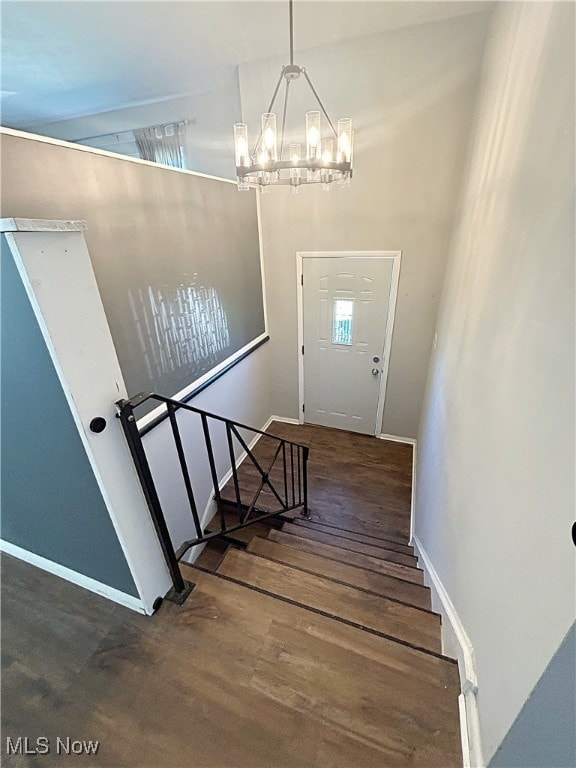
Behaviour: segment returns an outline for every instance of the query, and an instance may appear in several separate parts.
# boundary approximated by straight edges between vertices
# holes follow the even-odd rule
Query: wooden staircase
[[[245,528],[240,546],[210,546],[194,566],[181,565],[183,576],[197,585],[185,606],[190,621],[212,615],[222,634],[215,635],[213,663],[228,665],[228,674],[238,676],[237,697],[245,702],[246,728],[255,730],[255,751],[271,740],[276,751],[272,766],[358,766],[444,768],[462,765],[458,718],[459,677],[456,663],[441,653],[440,616],[431,610],[430,595],[412,548],[397,536],[371,535],[313,519],[297,518],[278,527],[260,526],[255,532]],[[287,725],[276,722],[278,708],[286,713]],[[294,724],[305,722],[301,738],[293,733]],[[238,661],[234,670],[231,666],[230,654]]]

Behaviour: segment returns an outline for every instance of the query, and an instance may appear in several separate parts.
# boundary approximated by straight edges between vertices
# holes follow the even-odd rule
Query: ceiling
[[[186,1],[66,1],[62,2],[5,0],[0,5],[2,54],[1,85],[1,117],[3,125],[22,128],[205,92],[225,87],[233,81],[238,64],[274,56],[288,48],[288,3],[260,0],[248,2],[224,0]],[[368,1],[296,0],[294,7],[295,49],[301,50],[415,24],[429,23],[457,15],[475,13],[486,8],[486,2],[436,2]]]

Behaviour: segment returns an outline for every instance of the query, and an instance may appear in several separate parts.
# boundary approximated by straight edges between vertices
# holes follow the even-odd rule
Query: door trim
[[[386,388],[388,377],[391,347],[400,273],[402,251],[300,251],[296,253],[297,263],[297,318],[298,324],[297,337],[299,408],[299,423],[304,424],[304,364],[301,350],[304,342],[303,317],[304,306],[302,277],[303,275],[304,259],[313,258],[336,258],[349,259],[370,258],[391,259],[393,263],[391,279],[388,313],[386,320],[386,333],[383,354],[383,363],[378,400],[375,429],[375,437],[382,433],[382,421],[384,410]]]

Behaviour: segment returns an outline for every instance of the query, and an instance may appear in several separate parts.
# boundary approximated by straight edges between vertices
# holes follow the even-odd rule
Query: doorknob
[[[380,372],[378,368],[373,368],[372,371],[371,370],[373,376],[377,376],[379,373]]]

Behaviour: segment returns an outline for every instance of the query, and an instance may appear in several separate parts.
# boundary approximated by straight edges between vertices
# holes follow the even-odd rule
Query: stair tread
[[[282,544],[266,539],[255,537],[248,547],[248,551],[257,553],[291,566],[311,571],[317,574],[342,581],[350,585],[366,589],[407,603],[427,610],[431,609],[430,591],[428,587],[401,580],[394,577],[378,573],[353,565],[329,559],[323,556],[301,550],[286,544]]]
[[[294,519],[294,523],[300,527],[308,528],[321,531],[328,534],[335,535],[361,542],[378,546],[389,549],[409,555],[414,555],[414,550],[412,546],[405,544],[401,544],[397,542],[383,537],[366,534],[332,525],[312,519],[298,517]]]
[[[375,595],[362,592],[354,587],[338,584],[320,576],[305,573],[294,568],[239,550],[230,548],[216,571],[305,605],[409,643],[426,650],[441,654],[440,631],[440,616]]]
[[[282,527],[283,531],[326,544],[335,545],[347,550],[360,553],[415,568],[417,567],[417,558],[413,555],[402,553],[379,546],[358,541],[348,538],[318,530],[301,526],[291,523],[285,523]]]
[[[346,563],[359,566],[376,572],[385,574],[421,585],[424,583],[424,575],[421,569],[395,563],[365,554],[343,549],[338,546],[328,544],[282,531],[273,530],[268,533],[267,538],[272,541],[287,544],[302,550]]]
[[[202,708],[217,706],[237,712],[244,711],[245,729],[255,734],[257,748],[250,765],[280,765],[286,768],[309,765],[344,765],[354,768],[414,766],[452,768],[461,765],[457,701],[459,686],[457,666],[449,660],[412,649],[231,582],[223,586],[222,578],[183,566],[183,574],[197,585],[185,606],[163,606],[178,613],[183,637],[193,638],[194,653],[185,655],[192,665],[186,674],[207,678],[206,668],[210,669],[209,691]],[[271,757],[265,752],[271,743],[278,752]],[[247,758],[242,750],[235,765]]]

